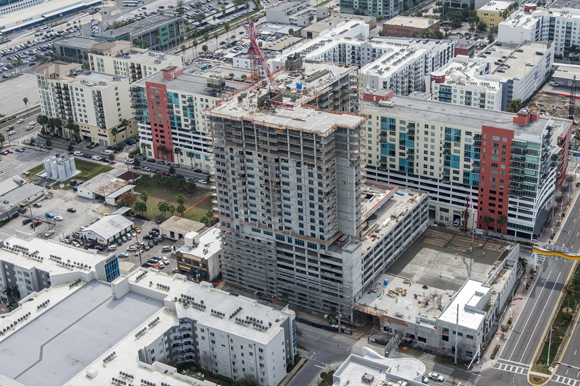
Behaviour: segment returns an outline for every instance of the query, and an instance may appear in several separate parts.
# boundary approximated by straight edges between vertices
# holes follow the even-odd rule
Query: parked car
[[[107,247],[108,251],[114,251],[116,250],[116,246],[114,245],[110,245]]]
[[[152,236],[147,234],[148,235],[144,235],[143,238],[144,239],[152,239]]]
[[[45,237],[49,237],[53,235],[55,232],[54,230],[50,230],[44,234]]]
[[[63,217],[61,216],[56,216],[53,218],[57,221],[63,221]]]
[[[144,251],[149,251],[151,249],[148,244],[145,244],[143,248],[146,250]]]
[[[45,215],[45,217],[50,218],[54,218],[55,216],[55,215],[49,212],[46,212]]]
[[[116,256],[123,258],[126,258],[130,256],[126,253],[120,253]]]
[[[68,208],[67,211],[73,213],[77,212],[76,211],[76,209],[74,208]]]
[[[122,236],[121,240],[124,242],[128,241],[127,240],[127,237],[126,236]]]
[[[31,218],[27,218],[22,221],[22,225],[26,225],[32,222],[33,220]]]
[[[169,259],[167,257],[163,256],[162,259],[163,263],[167,265],[169,265]]]
[[[137,251],[137,247],[133,245],[131,247],[130,245],[127,249],[127,251],[131,251],[132,252]]]
[[[432,372],[428,374],[428,377],[433,380],[439,381],[440,382],[444,382],[444,377],[437,373]]]
[[[117,244],[118,246],[122,246],[122,240],[121,239],[117,239]]]
[[[160,269],[163,269],[165,266],[163,262],[161,261],[160,260],[157,264]]]
[[[77,156],[83,156],[83,153],[79,151],[74,151],[74,152],[73,154]]]
[[[131,234],[133,237],[136,237],[137,233],[133,230],[132,229]]]

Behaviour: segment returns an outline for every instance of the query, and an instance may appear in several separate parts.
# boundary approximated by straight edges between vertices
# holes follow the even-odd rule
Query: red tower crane
[[[261,49],[258,43],[257,39],[257,35],[253,19],[249,16],[247,19],[247,24],[244,26],[251,43],[252,48],[257,56],[260,64],[263,68],[265,73],[268,78],[272,88],[275,94],[280,94],[280,90],[274,77],[271,72]]]

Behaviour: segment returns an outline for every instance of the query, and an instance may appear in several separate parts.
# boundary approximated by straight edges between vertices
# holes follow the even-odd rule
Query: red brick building
[[[407,37],[409,38],[413,37],[414,32],[417,31],[421,34],[426,31],[433,32],[439,31],[440,27],[440,24],[438,20],[429,19],[418,17],[397,16],[383,23],[383,35],[391,37]]]

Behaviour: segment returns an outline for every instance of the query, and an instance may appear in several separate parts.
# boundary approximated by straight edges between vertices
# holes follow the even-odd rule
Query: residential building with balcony
[[[139,40],[143,42],[150,50],[159,51],[164,51],[181,46],[185,38],[186,28],[182,18],[177,18],[172,15],[166,15],[162,13],[156,14],[116,29],[112,29],[104,31],[100,34],[95,36],[96,41],[117,41],[122,40],[132,42]]]
[[[139,131],[140,142],[147,144],[146,156],[153,158],[182,164],[206,171],[210,169],[210,157],[212,150],[209,143],[210,135],[204,115],[204,110],[214,105],[220,99],[235,91],[245,87],[244,83],[225,80],[223,76],[215,76],[208,74],[184,74],[182,68],[168,67],[131,85],[131,106],[134,110],[135,117]],[[162,150],[167,149],[165,153],[159,150],[160,145]]]
[[[210,281],[214,282],[221,274],[221,255],[222,251],[221,244],[221,231],[217,228],[214,227],[206,229],[201,233],[193,231],[188,233],[184,237],[185,244],[176,251],[176,257],[178,269],[184,273],[191,273],[195,279]]]
[[[426,77],[453,59],[455,43],[451,41],[443,41],[433,40],[429,41],[394,38],[369,37],[369,26],[360,20],[349,20],[337,24],[332,30],[328,30],[320,34],[316,39],[310,40],[286,50],[276,58],[268,60],[271,69],[276,70],[282,68],[287,57],[296,54],[310,61],[328,62],[339,65],[355,65],[360,68],[362,87],[377,90],[383,89],[392,90],[399,95],[407,95],[415,91],[424,91],[428,88]]]
[[[509,1],[504,1],[494,0],[481,7],[477,11],[477,17],[479,17],[480,22],[484,22],[489,30],[493,31],[504,19],[503,15],[506,10],[510,7],[513,2]]]
[[[570,50],[571,47],[580,45],[580,36],[575,29],[580,20],[580,9],[576,8],[573,3],[567,2],[559,2],[559,7],[551,4],[549,9],[541,7],[537,7],[535,4],[527,5],[521,9],[513,13],[505,20],[500,23],[498,29],[498,41],[506,43],[512,42],[520,44],[524,41],[534,41],[551,42],[554,46],[554,53],[558,58],[578,57],[578,53]]]
[[[395,1],[381,0],[340,0],[339,3],[341,13],[353,14],[357,14],[377,17],[382,15],[386,20],[404,12],[403,4]]]
[[[95,44],[89,47],[88,60],[92,70],[95,71],[128,78],[130,83],[132,83],[156,73],[167,67],[182,65],[182,56],[132,47],[130,42],[119,40],[121,41],[106,41]]]
[[[368,116],[366,146],[366,162],[367,178],[374,180],[429,192],[429,218],[446,223],[453,223],[457,218],[462,222],[468,198],[472,200],[477,229],[533,240],[539,236],[548,217],[548,204],[552,199],[555,188],[563,183],[567,167],[572,121],[539,116],[535,111],[524,109],[516,114],[492,110],[482,111],[478,109],[429,101],[418,102],[411,98],[394,96],[389,99],[376,102],[365,100],[360,112]]]
[[[42,114],[46,116],[60,118],[64,126],[69,120],[79,125],[79,137],[106,147],[137,134],[136,127],[131,121],[133,117],[129,95],[129,82],[128,78],[90,71],[81,69],[79,64],[70,64],[58,62],[39,65],[36,69],[36,76]],[[63,128],[63,135],[70,138],[73,133]],[[113,128],[118,129],[116,136],[111,133]],[[122,124],[124,119],[130,122],[126,125]]]
[[[319,20],[326,18],[329,14],[328,7],[314,7],[310,5],[309,1],[304,0],[287,1],[271,7],[266,8],[266,20],[270,23],[290,24],[305,27]]]
[[[550,77],[554,60],[554,47],[553,43],[528,41],[514,48],[496,46],[493,51],[486,51],[485,58],[477,57],[457,56],[444,66],[431,73],[428,90],[432,95],[432,100],[490,110],[499,110],[506,111],[512,100],[519,100],[523,103],[531,98],[534,94]]]

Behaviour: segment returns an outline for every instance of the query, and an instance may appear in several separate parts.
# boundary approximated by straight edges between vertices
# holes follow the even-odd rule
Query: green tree
[[[164,201],[160,201],[158,204],[158,208],[162,213],[165,218],[166,211],[167,212],[169,209],[169,205],[168,203]]]
[[[501,215],[498,220],[498,224],[502,227],[502,231],[503,231],[504,225],[508,223],[508,217],[505,215]]]
[[[194,47],[195,51],[195,56],[197,56],[197,52],[196,48],[199,43],[195,38],[192,42],[192,46]]]
[[[202,216],[200,219],[200,223],[201,222],[207,226],[208,226],[209,220],[206,216]]]
[[[149,41],[143,41],[143,45],[142,43],[143,48],[147,48],[150,44]]]
[[[216,32],[214,32],[214,35],[213,33],[216,43],[216,50],[218,46],[218,42],[219,34],[216,30]]]
[[[111,133],[114,137],[114,141],[115,145],[117,143],[116,136],[119,132],[117,128],[115,126],[111,131]]]
[[[226,35],[229,31],[231,27],[230,24],[230,23],[225,23],[224,26],[224,28],[226,32]]]
[[[74,149],[72,143],[69,142],[67,149],[67,150],[69,153],[73,152]]]
[[[495,37],[494,37],[493,33],[490,32],[487,36],[487,38],[490,44],[494,42],[495,41]]]
[[[147,185],[151,178],[149,174],[142,174],[140,180],[141,178],[141,182],[145,185]],[[147,192],[142,192],[141,195],[141,199],[143,199],[143,195],[145,195],[145,198],[144,200],[146,203],[148,196]]]
[[[188,158],[190,158],[191,167],[193,170],[194,166],[193,161],[193,157],[195,156],[193,152],[188,152],[187,154]]]
[[[487,224],[494,222],[494,221],[491,217],[486,215],[485,217],[484,215],[483,222],[485,223],[486,227],[489,225]],[[485,229],[487,230],[487,228]]]
[[[203,38],[206,44],[209,41],[210,37],[209,38],[209,34],[210,33],[206,32],[203,34]]]
[[[176,196],[176,200],[178,204],[183,205],[185,200],[185,198],[183,194],[179,194]]]
[[[488,27],[486,23],[482,21],[480,21],[477,25],[477,27],[478,31],[482,32],[487,30],[487,26]]]
[[[155,38],[157,43],[159,46],[160,47],[161,47],[160,42],[161,38],[160,36],[156,36]]]
[[[208,51],[208,46],[206,45],[204,45],[203,44],[202,49],[204,52],[204,53]]]
[[[19,290],[17,286],[12,287],[10,286],[6,286],[3,290],[4,295],[7,297],[9,305],[15,303],[20,300],[20,295],[21,297]]]
[[[29,102],[28,98],[24,97],[23,100],[24,105],[25,103],[26,112],[28,115],[28,100]]]
[[[522,104],[520,99],[515,99],[510,102],[506,110],[513,113],[517,112],[522,108]]]
[[[51,147],[52,145],[52,141],[50,139],[46,139],[45,144],[47,147]]]
[[[171,214],[173,216],[176,211],[176,207],[173,205],[169,205],[168,210]]]
[[[146,155],[146,150],[148,147],[148,145],[147,144],[142,142],[140,145],[140,146],[142,150],[142,154]]]
[[[384,20],[384,16],[382,15],[380,15],[377,17],[377,21],[380,23]]]
[[[5,138],[3,134],[1,132],[0,135],[0,147],[4,146],[3,145],[4,140],[5,142]]]
[[[180,163],[180,157],[182,154],[182,150],[180,148],[176,147],[174,149],[174,154],[179,157],[173,157],[177,159],[178,166]]]
[[[143,213],[147,211],[147,206],[145,202],[140,201],[136,201],[133,207],[133,209],[137,212],[141,213],[142,216],[143,214]]]
[[[138,159],[134,159],[133,166],[133,167],[137,167],[138,168],[141,164],[140,160]]]
[[[169,171],[168,170],[169,174],[175,174],[176,171],[174,167],[172,166],[170,166]]]
[[[176,209],[176,211],[181,215],[179,216],[183,216],[184,213],[186,209],[184,205],[180,204],[179,204]]]
[[[165,145],[161,145],[157,147],[157,151],[161,153],[162,154],[164,159],[168,157],[167,156],[170,152],[171,151],[164,146]]]
[[[114,153],[112,153],[108,155],[108,157],[109,161],[113,162],[115,160],[115,156]]]
[[[39,123],[42,127],[42,131],[43,133],[45,129],[45,125],[48,124],[48,117],[45,115],[41,115],[37,116],[37,123]]]
[[[294,35],[294,31],[293,28],[289,28],[288,32],[289,36],[293,36]]]
[[[181,45],[181,51],[185,53],[185,52],[187,48],[185,45]]]
[[[187,190],[190,191],[194,191],[196,187],[196,184],[192,181],[188,181],[186,185]],[[0,144],[1,146],[1,141],[2,139],[0,136]]]

